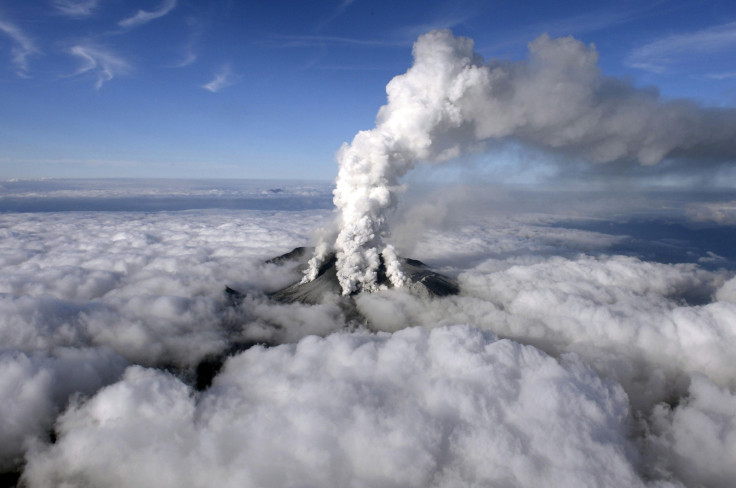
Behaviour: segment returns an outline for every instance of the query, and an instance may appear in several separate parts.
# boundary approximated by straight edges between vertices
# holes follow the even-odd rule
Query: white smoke
[[[334,243],[337,259],[338,277],[344,294],[377,290],[377,273],[382,257],[387,268],[398,268],[390,253],[384,253],[384,239],[388,234],[387,221],[401,191],[400,179],[419,162],[439,163],[481,146],[486,141],[512,140],[598,163],[618,161],[636,161],[644,165],[656,164],[667,156],[682,158],[707,157],[720,161],[736,155],[736,115],[731,111],[706,109],[686,101],[661,101],[655,91],[636,88],[623,81],[602,76],[598,66],[598,54],[594,46],[587,46],[571,37],[553,39],[545,34],[529,44],[529,59],[521,62],[486,62],[474,51],[472,39],[454,36],[449,30],[437,30],[421,36],[413,47],[414,64],[405,74],[397,76],[387,85],[388,104],[380,108],[375,129],[360,132],[338,152],[339,172],[333,199],[339,211],[339,233]],[[316,255],[305,279],[314,278],[321,259]]]

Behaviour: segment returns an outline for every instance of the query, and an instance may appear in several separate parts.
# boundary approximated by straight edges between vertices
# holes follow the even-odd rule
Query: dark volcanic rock
[[[321,266],[317,278],[307,283],[296,283],[270,294],[272,299],[285,303],[299,302],[310,304],[316,304],[321,303],[326,295],[332,295],[341,296],[341,289],[338,281],[336,269],[336,256],[332,253]],[[459,293],[459,288],[454,281],[429,269],[425,264],[417,260],[400,258],[402,269],[406,276],[406,282],[405,287],[414,294],[426,298],[447,296]],[[289,261],[299,261],[306,266],[306,261],[311,255],[310,249],[301,247],[295,249],[288,253],[271,259],[267,262],[278,264],[283,264]],[[389,288],[393,287],[386,275],[384,266],[382,261],[378,273],[378,284]]]
[[[310,248],[304,247],[296,247],[291,251],[282,255],[278,256],[267,260],[266,263],[275,264],[283,264],[289,261],[304,260],[301,258],[304,258],[310,250]]]
[[[307,283],[296,282],[291,285],[265,295],[274,305],[281,304],[285,306],[297,303],[311,305],[327,304],[339,306],[346,329],[366,327],[370,329],[377,324],[372,324],[369,318],[362,313],[355,298],[356,294],[344,297],[337,277],[337,257],[332,253],[319,268],[317,278]],[[420,261],[412,259],[399,258],[406,280],[401,289],[425,300],[458,294],[460,289],[453,280],[433,271]],[[229,311],[235,318],[225,319],[232,321],[234,330],[241,330],[241,324],[249,321],[249,308],[264,298],[263,293],[255,289],[248,293],[226,286],[224,292]],[[237,344],[225,353],[206,358],[197,366],[196,371],[190,371],[187,380],[199,390],[207,389],[228,356],[250,347],[253,343],[248,344]],[[285,267],[284,272],[291,274],[297,269],[305,270],[313,253],[313,249],[300,247],[280,256],[269,259],[267,263]],[[377,274],[378,283],[381,287],[393,288],[382,261]],[[284,325],[280,323],[270,323],[268,318],[263,318],[263,326],[272,326],[276,340],[272,344],[279,344],[278,332]]]
[[[20,478],[21,473],[19,471],[13,472],[0,473],[0,488],[6,488],[4,487],[12,488],[17,486]]]
[[[245,294],[226,285],[225,290],[225,294],[227,298],[228,304],[233,307],[240,305],[244,300],[247,296]]]

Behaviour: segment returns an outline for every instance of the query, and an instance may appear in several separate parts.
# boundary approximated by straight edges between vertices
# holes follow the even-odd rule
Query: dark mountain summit
[[[310,282],[304,283],[297,282],[287,287],[270,294],[271,299],[286,303],[298,302],[310,304],[317,304],[322,302],[326,294],[335,295],[341,295],[341,289],[338,281],[336,265],[337,259],[333,252],[320,267],[317,278]],[[459,292],[458,285],[451,279],[433,271],[420,261],[412,259],[400,258],[402,269],[406,277],[405,288],[415,295],[427,298],[454,295]],[[299,247],[287,253],[267,261],[274,264],[284,264],[290,261],[300,261],[304,267],[311,254],[311,248]],[[384,265],[382,261],[378,271],[378,285],[390,288],[394,288],[387,276]]]

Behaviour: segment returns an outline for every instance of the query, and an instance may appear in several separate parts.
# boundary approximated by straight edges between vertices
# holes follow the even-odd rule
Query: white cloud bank
[[[319,306],[271,304],[262,294],[298,279],[298,271],[266,264],[262,260],[309,241],[312,231],[332,220],[332,211],[242,211],[1,213],[0,220],[0,395],[15,400],[0,405],[0,462],[5,470],[22,468],[30,487],[66,483],[70,486],[342,486],[350,479],[358,486],[443,486],[508,484],[514,486],[729,486],[735,427],[736,279],[731,271],[707,271],[695,264],[663,264],[604,254],[624,238],[564,227],[571,216],[545,197],[540,200],[557,215],[525,213],[504,194],[474,203],[456,199],[443,216],[433,205],[420,203],[400,216],[401,254],[422,259],[461,282],[461,295],[426,301],[397,289],[359,297],[356,304],[379,334],[345,329],[346,316],[336,297]],[[232,355],[207,391],[193,391],[191,371],[204,357],[225,352]],[[225,284],[248,293],[240,307],[228,307],[223,291]],[[231,347],[256,341],[288,344],[236,353]],[[580,209],[579,198],[570,198],[575,212],[600,212],[597,204]],[[125,364],[134,364],[117,383]],[[52,427],[58,439],[49,442]]]
[[[559,362],[531,347],[500,340],[475,328],[457,326],[427,331],[418,327],[383,336],[365,333],[335,334],[323,339],[313,337],[271,349],[255,348],[230,359],[210,390],[198,397],[169,374],[136,367],[129,369],[121,382],[105,389],[85,404],[71,408],[58,421],[60,439],[54,446],[33,451],[24,477],[31,487],[65,483],[69,486],[229,486],[416,487],[513,485],[533,487],[644,486],[634,467],[636,454],[626,437],[627,401],[620,387],[604,381],[573,356]]]
[[[736,465],[732,462],[736,457],[736,396],[731,389],[720,388],[701,376],[696,376],[690,385],[689,394],[682,405],[672,409],[665,405],[659,405],[652,415],[652,435],[648,440],[649,458],[655,470],[676,475],[688,486],[703,486],[717,488],[731,487],[736,476]]]
[[[221,211],[190,216],[186,213],[132,214],[123,213],[9,214],[1,216],[0,262],[4,271],[0,280],[0,344],[25,351],[44,350],[60,346],[108,346],[133,362],[145,364],[195,365],[205,355],[226,350],[230,333],[225,326],[226,319],[224,286],[236,284],[247,290],[283,286],[294,277],[287,273],[274,277],[274,267],[264,265],[264,259],[290,250],[289,246],[307,242],[311,231],[324,222],[325,214],[304,215],[295,223],[294,214],[274,212],[232,213]]]
[[[70,397],[90,394],[120,378],[128,362],[108,349],[58,348],[49,353],[38,352],[26,353],[10,349],[0,349],[0,395],[3,399],[0,410],[0,472],[17,467],[21,463],[27,443],[35,440],[46,439],[59,412],[65,408]]]

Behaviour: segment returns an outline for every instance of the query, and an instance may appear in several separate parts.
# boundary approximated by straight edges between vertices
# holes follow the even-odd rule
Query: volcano
[[[305,283],[298,281],[284,288],[268,294],[267,297],[275,302],[284,304],[299,303],[310,305],[317,305],[338,298],[337,303],[344,314],[346,327],[351,327],[355,325],[371,328],[372,324],[359,310],[354,299],[357,293],[343,297],[337,274],[337,256],[332,252],[322,264],[315,279]],[[419,260],[398,257],[405,279],[403,289],[416,296],[426,299],[456,295],[460,290],[455,281],[432,270]],[[192,382],[200,392],[209,387],[228,356],[247,349],[256,344],[268,346],[277,344],[267,341],[256,342],[233,342],[229,350],[223,353],[206,357],[192,373]],[[309,259],[314,255],[314,247],[298,247],[286,253],[269,259],[265,262],[280,266],[294,265],[302,271],[307,269]],[[247,294],[227,285],[225,290],[228,306],[237,307],[244,303]],[[395,288],[386,275],[385,264],[381,261],[377,275],[377,282],[380,288]]]
[[[337,276],[336,264],[337,260],[336,256],[333,252],[325,260],[321,266],[315,279],[307,283],[297,282],[270,294],[270,298],[283,303],[289,303],[298,302],[308,304],[317,304],[322,303],[326,296],[333,295],[341,296],[342,292]],[[404,288],[414,295],[425,298],[441,297],[459,294],[459,287],[453,280],[431,270],[425,264],[418,260],[405,258],[398,258],[406,278]],[[314,249],[305,247],[298,247],[287,253],[268,260],[269,263],[280,265],[296,261],[300,263],[303,269],[306,269],[307,262]],[[380,288],[394,288],[387,276],[384,264],[382,260],[378,270],[377,281]]]

